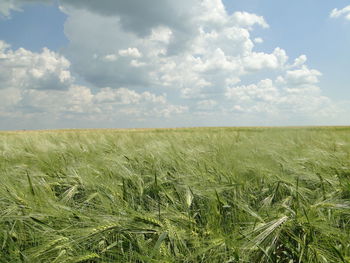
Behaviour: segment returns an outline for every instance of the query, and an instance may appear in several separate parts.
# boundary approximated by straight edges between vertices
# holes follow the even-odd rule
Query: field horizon
[[[346,128],[344,129],[350,128],[350,125],[283,125],[281,126],[274,125],[270,126],[191,126],[169,127],[146,127],[126,128],[120,127],[122,128],[59,128],[37,129],[18,129],[4,130],[0,130],[0,133],[13,132],[64,132],[87,131],[142,131],[158,131],[156,130],[164,131],[179,130],[177,131],[184,130],[213,129],[315,129],[313,128],[320,129],[333,129],[331,128],[339,129]]]

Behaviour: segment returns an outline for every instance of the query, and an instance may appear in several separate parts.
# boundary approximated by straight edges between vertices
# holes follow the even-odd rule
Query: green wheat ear
[[[56,131],[21,133],[0,133],[0,262],[68,263],[73,262],[96,263],[128,262],[143,263],[153,262],[192,263],[243,263],[247,262],[258,263],[337,263],[350,262],[350,128],[210,128],[163,130],[148,130]]]
[[[90,253],[92,254],[88,254],[83,256],[77,257],[67,262],[72,263],[79,263],[88,261],[93,259],[97,259],[101,257],[99,255],[95,253]]]

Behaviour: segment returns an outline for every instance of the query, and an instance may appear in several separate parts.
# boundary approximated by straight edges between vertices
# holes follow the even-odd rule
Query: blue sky
[[[0,129],[20,129],[142,127],[298,125],[349,125],[350,103],[350,51],[350,2],[342,0],[329,1],[227,0],[155,0],[147,2],[136,0],[125,1],[107,0],[97,1],[3,0],[0,7]]]
[[[52,50],[58,51],[63,47],[68,44],[68,40],[64,34],[64,23],[67,17],[66,15],[59,10],[57,5],[53,5],[33,3],[34,4],[28,4],[22,7],[23,11],[19,12],[12,12],[10,18],[0,20],[0,25],[1,39],[12,45],[13,50],[22,47],[35,52],[40,52],[42,48],[47,47]]]

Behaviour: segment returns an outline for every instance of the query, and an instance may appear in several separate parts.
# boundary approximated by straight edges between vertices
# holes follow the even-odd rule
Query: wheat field
[[[262,128],[209,128],[122,130],[79,130],[0,132],[0,262],[66,263],[91,262],[185,262],[189,263],[200,262],[266,262],[279,263],[350,262],[350,127],[318,127]]]

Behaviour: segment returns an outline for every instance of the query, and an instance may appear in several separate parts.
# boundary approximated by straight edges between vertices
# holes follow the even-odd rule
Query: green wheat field
[[[116,262],[186,262],[190,263],[201,262],[268,262],[277,263],[350,262],[350,127],[298,127],[292,128],[209,128],[118,130],[79,130],[0,132],[0,263],[25,262],[41,263]]]

